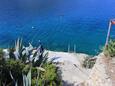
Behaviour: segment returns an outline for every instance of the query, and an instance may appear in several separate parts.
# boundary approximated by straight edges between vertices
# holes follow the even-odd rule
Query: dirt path
[[[89,70],[82,67],[82,65],[83,59],[87,57],[89,55],[83,54],[68,53],[62,52],[57,52],[49,51],[49,60],[53,59],[53,62],[59,62],[58,65],[59,68],[61,72],[61,76],[63,81],[63,86],[76,86],[80,83],[84,81],[88,78],[89,74]],[[60,63],[62,64],[59,64]]]

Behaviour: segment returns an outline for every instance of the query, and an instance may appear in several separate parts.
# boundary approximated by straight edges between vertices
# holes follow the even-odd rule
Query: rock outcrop
[[[50,59],[49,57],[50,60],[53,59],[53,62],[58,64],[55,64],[58,66],[61,71],[61,75],[63,82],[63,86],[115,86],[115,58],[111,58],[106,56],[102,53],[95,57],[93,57],[97,59],[95,64],[93,68],[89,70],[85,68],[82,66],[84,59],[88,57],[88,55],[84,54],[77,54],[69,53],[59,52],[55,52],[49,51],[49,55]]]
[[[115,86],[115,61],[113,57],[113,59],[104,55],[102,52],[98,57],[98,58],[96,62],[96,63],[91,71],[90,75],[88,79],[89,80],[84,81],[86,82],[81,84],[84,86]]]

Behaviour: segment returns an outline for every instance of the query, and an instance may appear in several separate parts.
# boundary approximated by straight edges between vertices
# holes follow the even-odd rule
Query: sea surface
[[[75,49],[72,47],[76,46],[76,52],[85,53],[92,55],[98,54],[101,49],[104,45],[105,43],[108,26],[109,20],[113,18],[115,18],[115,0],[9,0],[0,0],[0,47],[5,48],[13,46],[16,39],[18,38],[22,38],[25,45],[28,45],[29,42],[33,44],[34,46],[38,46],[39,39],[43,43],[44,47],[51,50],[60,51],[66,51],[68,50],[68,46],[70,46],[70,50],[72,51]],[[115,27],[113,26],[112,25],[111,37],[115,39]]]

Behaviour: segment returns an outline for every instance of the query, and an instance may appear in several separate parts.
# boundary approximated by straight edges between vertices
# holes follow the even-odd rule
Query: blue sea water
[[[44,45],[47,49],[61,51],[67,51],[67,48],[69,44],[71,48],[71,51],[73,51],[73,46],[76,45],[76,52],[85,53],[93,55],[97,54],[100,50],[101,47],[104,46],[107,31],[108,27],[108,23],[110,19],[115,17],[115,1],[113,0],[9,0],[0,0],[0,47],[6,48],[7,47],[13,46],[14,42],[18,37],[23,38],[23,39],[25,46],[29,42],[31,42],[34,46],[38,46],[38,41],[41,40]],[[111,37],[115,38],[115,30],[114,25],[111,33]]]

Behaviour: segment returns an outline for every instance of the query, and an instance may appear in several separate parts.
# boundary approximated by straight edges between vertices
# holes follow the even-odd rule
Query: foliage
[[[58,86],[56,85],[61,86],[61,80],[58,75],[57,72],[57,68],[51,63],[45,63],[43,66],[43,69],[44,67],[45,71],[38,71],[39,73],[39,78],[37,82],[38,84],[38,86]],[[35,86],[35,82],[36,83],[34,79],[32,82],[32,86]]]
[[[21,85],[20,81],[21,83],[22,72],[21,71],[24,67],[25,65],[20,61],[19,60],[17,61],[10,59],[8,60],[3,62],[0,69],[1,73],[1,77],[2,85],[4,83],[5,84],[9,84],[9,86],[12,86],[14,84],[11,78],[10,73],[10,71],[12,75],[15,80],[17,80]]]
[[[16,85],[21,86],[57,86],[61,85],[61,79],[59,79],[57,72],[57,67],[47,61],[48,55],[48,53],[44,53],[44,50],[42,45],[39,45],[38,48],[34,49],[30,43],[29,46],[30,47],[22,47],[22,40],[19,40],[19,38],[16,44],[15,42],[15,48],[10,48],[9,51],[9,59],[5,60],[3,59],[4,57],[2,48],[0,51],[0,86],[12,86]]]
[[[22,73],[26,75],[28,74],[29,68],[30,65],[22,63],[20,60],[16,61],[12,59],[11,59],[7,61],[4,61],[4,63],[0,69],[2,72],[1,77],[2,83],[6,83],[6,81],[8,85],[9,83],[9,86],[12,86],[14,84],[11,78],[10,79],[10,75],[9,71],[11,71],[12,75],[14,78],[14,80],[18,81],[18,85],[20,86],[24,86],[22,85],[23,83],[23,77]],[[40,71],[39,78],[37,82],[38,86],[43,86],[44,83],[44,86],[50,86],[52,83],[52,86],[61,85],[61,80],[58,75],[57,73],[57,69],[53,64],[49,63],[45,63],[43,66],[43,69],[44,67],[45,71]],[[32,67],[31,71],[32,73],[32,77],[31,75],[32,81],[32,86],[35,86],[36,85],[37,75],[38,77],[38,72],[36,67]]]
[[[15,49],[14,48],[10,48],[9,51],[9,56],[11,59],[15,59],[15,57],[14,53]]]
[[[110,41],[107,47],[105,47],[103,51],[105,55],[112,57],[115,57],[115,40],[110,40]]]
[[[0,49],[0,60],[4,59],[3,58],[3,49]]]
[[[83,63],[83,67],[88,68],[92,68],[94,65],[96,61],[97,60],[90,60],[92,59],[87,57],[84,61]]]

